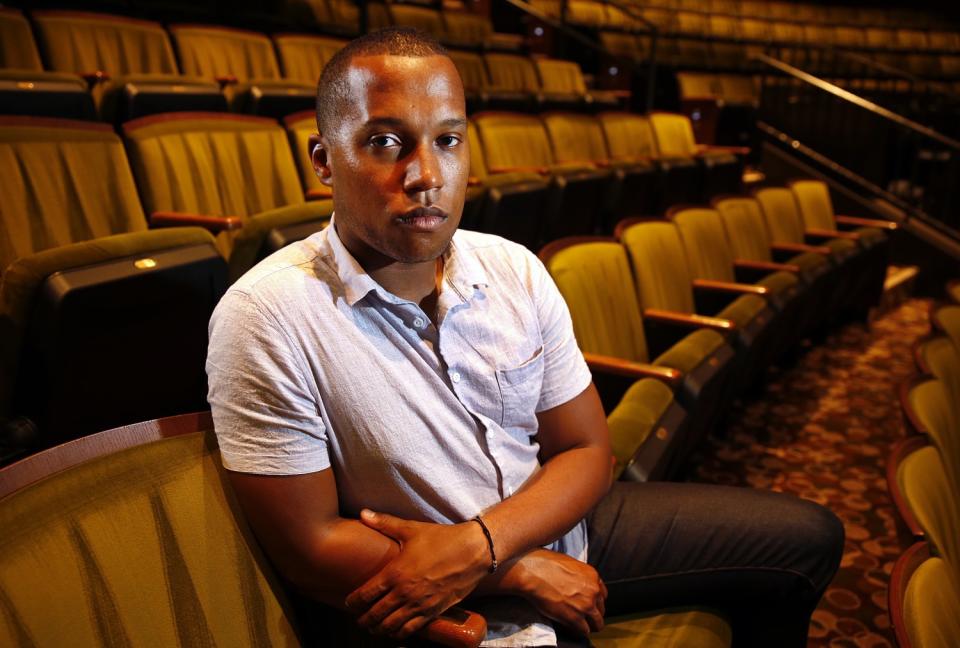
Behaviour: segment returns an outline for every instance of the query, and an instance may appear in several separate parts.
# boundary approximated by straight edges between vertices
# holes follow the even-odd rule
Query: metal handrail
[[[753,57],[759,61],[790,76],[794,77],[886,119],[894,122],[900,126],[925,136],[953,150],[960,152],[960,142],[928,127],[906,118],[872,102],[835,85],[765,54],[757,54]]]

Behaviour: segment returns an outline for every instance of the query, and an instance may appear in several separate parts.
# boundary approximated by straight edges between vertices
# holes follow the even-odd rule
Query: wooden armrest
[[[775,243],[771,245],[771,250],[778,251],[800,253],[814,253],[828,256],[831,252],[830,248],[823,246],[815,246],[806,244],[792,243]]]
[[[723,332],[733,331],[737,328],[734,321],[721,318],[654,309],[645,309],[642,314],[644,318],[659,323],[683,326],[689,328],[707,328]]]
[[[694,289],[710,290],[711,291],[744,294],[752,294],[762,296],[768,294],[769,290],[765,286],[701,279],[696,279],[692,281]]]
[[[739,268],[770,272],[783,271],[793,273],[799,273],[801,269],[798,265],[764,261],[742,260],[735,260],[735,266]]]
[[[705,153],[714,152],[722,152],[729,153],[740,156],[747,156],[751,151],[750,147],[736,146],[708,145],[700,145],[700,151]]]
[[[308,201],[327,199],[331,198],[333,194],[332,188],[324,186],[322,187],[308,190],[305,195],[305,199]]]
[[[234,85],[239,82],[237,77],[233,75],[224,75],[215,77],[214,79],[222,88],[228,85]]]
[[[848,225],[860,227],[871,227],[889,231],[893,231],[897,230],[899,226],[895,222],[881,220],[842,215],[838,215],[834,217],[838,223]]]
[[[843,232],[835,230],[822,229],[818,228],[814,228],[805,230],[805,234],[816,237],[827,238],[837,238],[853,240],[859,240],[860,236],[858,234],[851,232]]]
[[[672,388],[677,387],[683,379],[683,373],[675,369],[625,360],[610,356],[585,352],[583,356],[591,370],[639,379],[644,378],[652,378],[660,380]]]
[[[157,211],[150,214],[150,224],[154,227],[185,226],[197,226],[205,228],[212,232],[229,231],[240,229],[243,225],[242,218],[235,216],[215,216],[175,212]]]
[[[487,630],[487,625],[484,617],[477,613],[458,607],[453,607],[444,612],[441,616],[431,622],[424,628],[415,634],[426,639],[427,641],[454,648],[477,648],[486,636]]]
[[[110,79],[109,73],[101,70],[97,70],[95,71],[82,73],[79,75],[91,85],[104,82]]]
[[[517,172],[536,173],[542,175],[549,175],[549,169],[542,167],[521,167],[490,167],[489,171],[494,174],[505,173],[513,173]]]

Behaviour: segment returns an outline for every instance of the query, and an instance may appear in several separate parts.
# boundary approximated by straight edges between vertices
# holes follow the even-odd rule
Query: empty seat
[[[675,369],[678,373],[667,389],[648,387],[650,402],[644,405],[649,423],[646,427],[611,429],[618,469],[622,469],[635,459],[637,450],[658,451],[648,457],[657,463],[642,468],[639,476],[667,475],[679,465],[708,431],[721,405],[720,392],[726,379],[732,352],[721,334],[699,326],[692,318],[681,321],[640,310],[636,297],[636,291],[626,252],[614,239],[574,239],[560,239],[546,247],[539,253],[569,307],[577,340],[602,390],[608,411],[620,400],[626,386],[639,379],[657,377],[644,363]],[[676,397],[688,411],[690,429],[666,428],[657,440],[657,421],[670,411],[670,389],[677,389]],[[655,343],[644,327],[654,322],[670,329],[672,334],[669,343],[664,335]]]
[[[556,59],[538,58],[535,62],[540,81],[540,89],[541,103],[546,106],[551,106],[575,108],[584,107],[587,103],[592,101],[592,96],[588,93],[584,79],[579,65],[575,62]]]
[[[743,165],[737,154],[746,155],[747,149],[697,145],[689,117],[680,114],[655,112],[650,115],[650,121],[657,143],[658,150],[662,155],[679,157],[686,156],[696,159],[701,165],[703,172],[700,193],[705,199],[723,193],[736,193],[740,190]]]
[[[445,40],[445,25],[439,11],[429,7],[410,4],[391,3],[387,5],[388,10],[393,24],[416,28],[431,35],[438,40]]]
[[[956,568],[940,557],[932,555],[928,543],[919,542],[906,551],[894,564],[889,591],[889,606],[891,621],[900,648],[950,648],[960,633],[960,587],[957,583]]]
[[[445,10],[442,15],[445,26],[445,41],[451,45],[458,47],[482,48],[487,44],[493,34],[493,29],[489,19],[485,16],[468,12]]]
[[[488,88],[488,105],[495,108],[532,109],[539,103],[540,83],[536,68],[532,60],[527,57],[516,54],[504,53],[487,53],[483,55],[490,84]]]
[[[930,314],[930,319],[932,328],[948,336],[953,340],[954,344],[960,347],[960,305],[950,303],[944,304],[935,303],[931,305]]]
[[[314,169],[309,144],[310,137],[317,133],[316,114],[312,109],[292,114],[284,118],[284,122],[290,142],[290,146],[299,169],[301,181],[305,191],[305,196],[308,200],[332,197],[332,188],[321,183]]]
[[[40,56],[27,19],[19,10],[0,6],[0,113],[4,114],[42,116],[78,119],[94,119],[96,115],[94,104],[85,81],[75,74],[44,71]]]
[[[318,82],[324,66],[347,42],[343,39],[302,34],[278,34],[273,37],[279,56],[284,78],[315,86]]]
[[[537,117],[518,113],[481,113],[473,117],[488,170],[492,174],[511,172],[534,172],[551,178],[553,188],[551,200],[547,207],[544,228],[544,240],[548,241],[569,235],[593,233],[599,223],[600,207],[603,203],[603,192],[610,175],[608,171],[596,169],[591,163],[560,164],[555,159],[545,126]]]
[[[225,110],[225,103],[216,84],[195,76],[189,79],[180,74],[167,34],[159,23],[112,15],[69,11],[37,11],[33,14],[46,60],[52,69],[81,75],[95,83],[94,95],[103,118],[109,121],[121,121],[142,115],[173,110]]]
[[[652,162],[646,159],[614,160],[607,149],[604,133],[599,121],[593,116],[574,113],[546,113],[541,117],[547,129],[556,161],[562,164],[588,163],[600,168],[606,168],[612,171],[610,186],[605,196],[601,226],[604,232],[611,233],[616,222],[625,217],[652,213],[656,206],[655,199],[656,168]]]
[[[449,50],[448,54],[456,67],[463,83],[468,113],[474,113],[487,103],[487,91],[490,85],[488,78],[485,63],[479,53],[456,50]]]
[[[170,30],[176,45],[183,71],[186,74],[216,81],[223,85],[232,109],[254,114],[278,117],[310,108],[315,103],[316,81],[310,83],[283,79],[269,38],[260,33],[224,27],[185,25],[171,25]]]

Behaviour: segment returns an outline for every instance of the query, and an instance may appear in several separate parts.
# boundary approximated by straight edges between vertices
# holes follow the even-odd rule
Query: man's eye
[[[456,135],[444,135],[437,139],[439,145],[444,147],[449,148],[459,145],[462,141],[460,137]]]
[[[386,148],[394,146],[401,146],[400,139],[393,135],[385,134],[372,136],[369,141],[371,145],[380,148]]]

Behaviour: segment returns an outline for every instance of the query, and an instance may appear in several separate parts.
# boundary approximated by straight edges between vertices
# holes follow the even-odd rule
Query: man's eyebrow
[[[404,127],[404,120],[394,117],[374,117],[365,122],[365,127],[369,128],[374,127],[399,128]],[[453,117],[441,121],[438,125],[443,128],[466,127],[468,120],[464,117]]]

